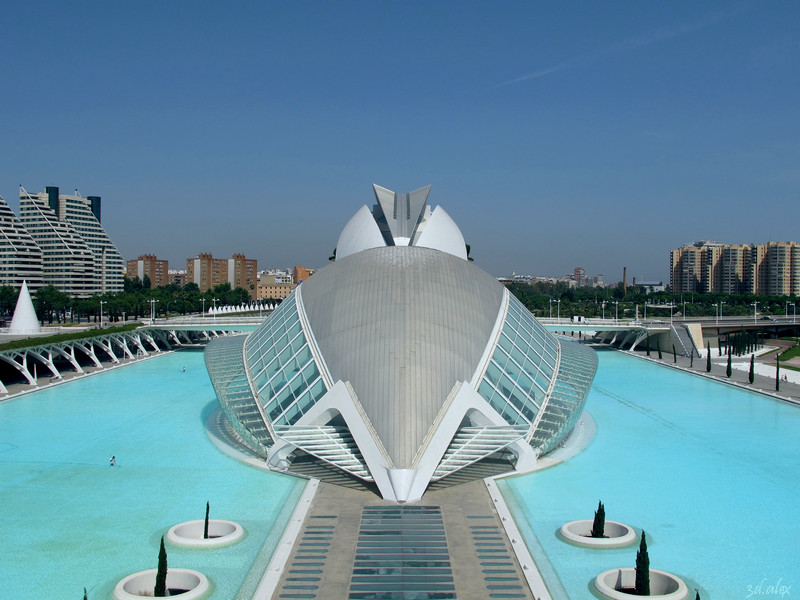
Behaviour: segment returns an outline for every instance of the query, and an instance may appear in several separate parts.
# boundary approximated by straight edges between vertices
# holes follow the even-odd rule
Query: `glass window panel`
[[[507,334],[505,328],[499,339],[498,344],[501,348],[503,348],[506,352],[510,354],[513,345]]]
[[[322,397],[326,392],[326,388],[324,384],[321,379],[318,379],[311,388],[311,394],[315,401]]]
[[[300,365],[304,365],[308,363],[311,358],[311,353],[309,348],[306,344],[298,353],[297,356],[297,360]]]
[[[496,386],[498,385],[500,377],[500,370],[495,364],[490,362],[489,366],[487,368],[486,373],[486,377],[490,382]]]
[[[520,373],[520,374],[517,380],[517,385],[527,394],[531,394],[531,389],[533,385],[533,381],[531,377],[524,371]]]
[[[505,374],[506,373],[512,381],[516,381],[520,373],[520,369],[518,365],[513,362],[512,360],[508,360],[504,367]]]
[[[507,399],[510,395],[513,387],[513,382],[509,379],[507,375],[503,374],[502,374],[497,388]]]
[[[487,401],[489,401],[494,391],[494,390],[486,380],[487,379],[483,379],[479,387],[478,391],[481,396]]]
[[[304,369],[302,374],[304,379],[308,382],[315,380],[319,376],[319,372],[314,362],[310,362]]]

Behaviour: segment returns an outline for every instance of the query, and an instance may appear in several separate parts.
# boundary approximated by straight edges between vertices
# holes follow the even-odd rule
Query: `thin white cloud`
[[[668,28],[664,28],[642,34],[597,50],[591,53],[576,57],[498,84],[494,88],[515,84],[540,78],[558,72],[577,68],[603,61],[615,55],[627,52],[687,34],[716,24],[739,14],[747,9],[749,2],[742,2],[726,10],[720,11],[696,21]]]

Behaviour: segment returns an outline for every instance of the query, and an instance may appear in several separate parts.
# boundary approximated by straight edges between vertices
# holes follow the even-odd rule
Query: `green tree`
[[[706,370],[709,374],[711,372],[712,368],[711,355],[711,351],[710,346],[707,350],[707,359]]]
[[[158,559],[158,564],[154,590],[153,595],[156,597],[166,597],[167,593],[166,584],[168,567],[167,564],[167,555],[163,536],[162,535]]]
[[[15,308],[18,296],[18,291],[11,286],[5,285],[0,287],[0,314],[4,315],[12,312]]]
[[[751,357],[749,372],[748,379],[750,384],[754,384],[754,353]]]
[[[677,359],[676,348],[674,344],[672,345],[673,355],[673,362],[676,363],[677,363]]]
[[[727,363],[726,374],[729,379],[732,375],[732,355],[729,351],[728,356],[728,361]]]
[[[776,391],[780,391],[780,356],[776,354],[776,382],[775,387]]]
[[[204,528],[204,539],[208,539],[209,535],[208,536],[209,520],[209,511],[210,509],[209,502],[207,502],[205,515]]]
[[[650,596],[650,590],[649,557],[646,542],[645,532],[642,531],[640,546],[636,556],[635,579],[635,594],[641,596]]]
[[[658,359],[661,360],[663,359],[662,352],[660,346],[660,340],[657,340],[657,347]]]
[[[47,320],[50,324],[56,318],[60,323],[67,309],[71,302],[69,295],[60,291],[52,285],[47,285],[36,291],[33,298],[34,304],[38,318],[42,321]]]
[[[597,509],[594,514],[594,518],[590,536],[593,538],[604,538],[605,512],[603,504],[600,500]]]

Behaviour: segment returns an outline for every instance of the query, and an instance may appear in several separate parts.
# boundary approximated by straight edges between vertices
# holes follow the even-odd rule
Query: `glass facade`
[[[559,340],[549,333],[516,298],[510,296],[507,314],[497,343],[478,389],[479,393],[510,425],[537,424],[529,443],[543,454],[553,449],[574,426],[579,417],[596,370],[597,358],[593,351],[577,343]],[[551,394],[547,395],[552,380],[553,384]],[[541,419],[536,420],[542,410]]]
[[[499,339],[478,389],[479,394],[511,425],[533,424],[544,400],[555,371],[558,353],[558,342],[515,297],[509,295],[509,306]]]
[[[557,376],[550,399],[545,406],[542,416],[530,441],[532,446],[539,449],[542,454],[552,450],[575,425],[580,416],[597,367],[597,356],[593,351],[575,342],[561,341],[561,359]]]
[[[262,457],[267,457],[267,449],[272,443],[272,438],[261,416],[251,391],[244,366],[242,350],[246,336],[231,336],[217,339],[213,344],[208,345],[205,354],[206,365],[222,411],[228,424],[248,447]]]
[[[269,421],[275,426],[288,426],[294,424],[328,391],[316,364],[301,326],[294,293],[282,302],[272,315],[258,330],[248,337],[245,347],[245,358],[248,371],[259,400]]]

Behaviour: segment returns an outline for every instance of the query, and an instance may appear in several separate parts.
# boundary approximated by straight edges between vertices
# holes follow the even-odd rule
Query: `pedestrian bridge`
[[[200,316],[150,321],[135,330],[96,335],[98,330],[87,332],[87,338],[37,345],[33,337],[30,346],[0,351],[0,397],[28,391],[108,368],[147,358],[160,353],[183,348],[198,348],[215,338],[254,330],[267,318],[266,314],[262,316]]]

